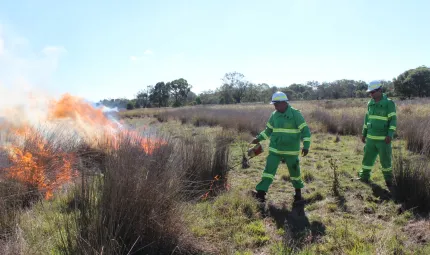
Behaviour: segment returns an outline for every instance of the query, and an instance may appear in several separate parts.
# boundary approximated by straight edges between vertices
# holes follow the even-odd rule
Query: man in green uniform
[[[391,189],[392,183],[392,163],[391,159],[392,155],[392,150],[391,143],[393,135],[396,130],[396,124],[397,120],[396,115],[396,108],[395,103],[384,94],[382,92],[382,84],[378,81],[373,81],[369,83],[367,92],[371,95],[372,99],[368,102],[368,109],[365,116],[362,134],[362,142],[365,143],[363,160],[362,161],[362,168],[359,174],[360,181],[369,182],[370,174],[378,154],[382,168],[382,171],[387,187]]]
[[[304,186],[301,176],[299,160],[300,148],[300,141],[303,140],[302,156],[306,156],[309,151],[311,136],[310,131],[300,111],[292,107],[288,103],[288,99],[285,93],[281,92],[275,92],[272,97],[272,104],[274,104],[276,110],[271,115],[264,130],[252,141],[253,145],[270,138],[269,153],[264,171],[262,175],[262,180],[257,184],[254,196],[261,202],[265,202],[265,196],[274,179],[280,161],[286,162],[290,175],[290,179],[295,190],[294,202],[302,201],[301,190]]]

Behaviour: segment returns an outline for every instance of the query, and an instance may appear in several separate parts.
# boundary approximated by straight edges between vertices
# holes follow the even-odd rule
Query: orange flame
[[[206,200],[209,197],[210,193],[215,191],[213,187],[213,186],[216,181],[220,181],[222,176],[218,175],[217,174],[211,182],[211,184],[208,191],[204,194],[201,197],[202,200]],[[224,188],[228,191],[230,187],[227,182],[227,178],[225,177],[226,181],[225,179],[225,184]]]
[[[33,138],[29,138],[36,143],[36,148],[32,149],[32,153],[27,149],[21,149],[17,147],[12,147],[9,158],[13,165],[5,169],[9,177],[13,178],[39,190],[45,194],[46,199],[52,198],[53,190],[70,181],[77,173],[73,168],[74,159],[73,155],[62,152],[53,153],[47,149],[47,144],[45,141]],[[33,133],[21,133],[22,131],[18,129],[17,134],[27,135],[31,136],[35,132],[28,127],[27,129]]]
[[[48,117],[49,120],[70,119],[78,123],[77,128],[83,133],[95,142],[95,138],[102,133],[104,135],[103,139],[113,140],[113,144],[114,148],[118,149],[118,142],[115,134],[132,138],[139,143],[146,153],[151,154],[157,146],[166,144],[165,142],[157,139],[146,139],[136,131],[123,129],[121,128],[119,123],[116,123],[107,118],[101,109],[97,109],[87,103],[82,99],[66,94],[59,101],[52,100],[50,106],[50,111]],[[100,133],[100,130],[105,131]]]
[[[50,111],[48,116],[48,120],[52,120],[69,118],[75,121],[81,121],[87,124],[106,126],[114,126],[112,122],[107,118],[106,118],[101,109],[96,109],[82,99],[74,97],[69,94],[65,94],[59,101],[52,100],[50,104]]]
[[[32,146],[28,147],[15,144],[9,149],[9,159],[12,163],[11,166],[5,169],[8,176],[44,192],[46,199],[52,198],[54,190],[65,184],[77,176],[77,172],[74,168],[76,161],[76,156],[71,153],[63,152],[57,149],[53,151],[48,142],[34,129],[26,123],[20,125],[8,126],[15,136],[25,141],[29,141]],[[101,109],[97,109],[86,102],[83,99],[66,94],[57,101],[53,100],[50,101],[47,119],[48,123],[60,121],[69,121],[70,129],[78,132],[80,136],[93,146],[97,146],[97,138],[107,139],[114,149],[118,149],[119,145],[119,136],[128,137],[135,143],[143,149],[146,153],[151,154],[158,146],[166,144],[164,141],[144,138],[142,135],[135,131],[122,128],[120,124],[110,120],[105,115]]]

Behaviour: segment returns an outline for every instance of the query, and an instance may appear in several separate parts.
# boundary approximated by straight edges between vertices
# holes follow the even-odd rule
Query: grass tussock
[[[430,156],[430,108],[426,112],[424,108],[417,112],[418,109],[410,106],[406,106],[402,108],[404,110],[404,114],[402,115],[398,125],[399,135],[406,140],[408,149],[415,152],[421,153],[425,155]]]
[[[395,182],[395,195],[398,200],[404,203],[406,209],[412,209],[418,212],[430,212],[430,162],[424,158],[416,160],[407,157],[401,152],[395,152],[393,160],[393,171]]]
[[[25,254],[27,247],[23,238],[23,231],[19,226],[21,217],[24,212],[31,209],[35,203],[42,201],[45,198],[50,198],[54,191],[74,176],[71,170],[74,163],[72,149],[77,140],[73,136],[68,139],[63,139],[60,134],[60,129],[52,128],[38,129],[30,128],[25,130],[21,130],[21,136],[16,136],[8,135],[3,138],[0,159],[0,250],[4,251],[4,254]]]
[[[39,252],[54,252],[66,254],[193,254],[202,250],[186,227],[183,219],[184,203],[188,201],[200,201],[204,197],[213,197],[227,189],[227,175],[229,163],[229,145],[234,139],[229,132],[207,136],[194,136],[175,138],[167,136],[148,137],[143,140],[134,135],[121,134],[89,143],[71,138],[58,131],[52,130],[23,137],[19,147],[24,153],[28,152],[36,156],[27,170],[32,173],[44,174],[44,178],[37,178],[31,183],[28,178],[17,178],[13,181],[4,175],[9,172],[2,170],[0,180],[0,248],[12,254],[25,254],[29,246],[45,246]],[[72,169],[76,170],[76,175],[64,180],[69,191],[66,199],[58,200],[54,194],[53,200],[45,201],[47,189],[41,181],[62,178],[58,173],[64,174],[60,163],[62,154],[73,155]],[[52,212],[34,207],[33,203],[38,201],[46,207],[58,202],[62,205],[52,207]],[[151,152],[142,143],[145,139],[153,145]],[[16,167],[23,162],[11,162],[8,167]],[[51,187],[55,193],[62,185]],[[43,245],[40,238],[50,239]],[[35,213],[23,213],[23,208]],[[24,229],[26,233],[18,235]]]
[[[182,178],[184,187],[180,190],[185,195],[187,199],[192,200],[214,196],[228,188],[227,181],[228,173],[229,169],[228,165],[230,160],[230,144],[234,139],[233,134],[228,132],[223,132],[214,137],[200,136],[190,136],[184,137],[182,141],[175,141],[173,151],[171,154],[175,163],[175,167],[185,174]]]
[[[150,154],[146,153],[131,137],[118,137],[116,141],[119,145],[116,149],[112,149],[112,145],[108,143],[99,144],[100,148],[107,153],[106,158],[107,162],[105,170],[102,176],[89,176],[84,171],[80,186],[74,191],[75,197],[71,205],[74,209],[74,226],[67,226],[64,232],[61,250],[68,254],[86,254],[90,253],[121,254],[133,253],[138,254],[185,254],[194,253],[200,250],[193,238],[186,228],[182,217],[184,208],[182,202],[201,199],[201,195],[213,190],[213,174],[222,174],[224,177],[228,166],[228,137],[214,137],[213,143],[201,140],[175,140],[168,137],[162,137],[165,143],[156,145],[157,149]],[[208,147],[201,147],[202,144],[214,145],[215,149]],[[216,190],[219,192],[225,185],[219,185]],[[193,152],[194,158],[190,157]]]
[[[355,135],[360,134],[362,129],[364,116],[365,112],[360,108],[354,108],[350,108],[342,109],[336,109],[329,111],[319,108],[317,108],[310,113],[311,120],[322,123],[326,128],[326,132],[330,133],[342,135]]]
[[[26,187],[18,182],[0,177],[0,249],[3,254],[21,254],[22,245],[18,235],[19,229],[15,228],[19,222],[19,217],[23,208],[31,198],[28,197],[29,193]]]

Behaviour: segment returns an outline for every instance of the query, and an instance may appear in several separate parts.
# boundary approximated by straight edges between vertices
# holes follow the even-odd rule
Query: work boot
[[[391,195],[391,197],[395,199],[396,194],[395,193],[395,188],[391,180],[387,181],[386,179],[386,185]]]
[[[266,192],[264,191],[259,190],[257,191],[252,191],[253,198],[254,196],[259,202],[263,203],[265,202],[265,198]]]
[[[299,203],[304,202],[304,199],[301,194],[301,189],[295,189],[294,202],[295,203]]]

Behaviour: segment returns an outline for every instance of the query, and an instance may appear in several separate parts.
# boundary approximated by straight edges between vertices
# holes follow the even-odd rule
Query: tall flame
[[[45,198],[50,199],[53,195],[53,191],[77,176],[77,172],[75,168],[77,156],[72,153],[63,151],[58,148],[53,148],[52,144],[45,139],[42,134],[35,129],[27,121],[16,121],[16,118],[12,122],[0,123],[8,128],[17,139],[11,144],[1,146],[9,152],[9,159],[12,165],[4,169],[7,175],[41,191],[45,194]],[[118,122],[113,121],[106,117],[102,110],[95,108],[84,100],[66,93],[58,100],[50,100],[49,102],[45,119],[38,120],[48,125],[57,123],[66,124],[67,130],[76,134],[87,143],[91,146],[97,146],[98,139],[108,140],[114,148],[118,148],[118,135],[126,136],[143,148],[146,153],[151,154],[157,146],[166,143],[155,139],[146,139],[136,131],[124,129]],[[25,141],[29,142],[31,146],[26,146]]]
[[[53,151],[49,149],[49,144],[39,136],[35,136],[35,131],[27,126],[26,130],[20,130],[16,133],[21,136],[29,137],[31,145],[34,145],[34,148],[26,148],[22,149],[17,146],[11,147],[9,154],[9,158],[12,164],[11,166],[5,169],[8,176],[24,183],[44,193],[46,199],[51,198],[54,190],[70,180],[77,175],[77,171],[73,169],[75,158],[73,154],[67,153],[60,151]]]

